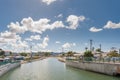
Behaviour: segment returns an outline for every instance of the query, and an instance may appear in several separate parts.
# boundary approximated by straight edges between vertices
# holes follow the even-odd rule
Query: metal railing
[[[79,57],[81,58],[75,57],[66,57],[67,62],[68,61],[72,61],[85,62],[90,62],[103,63],[120,63],[120,57],[106,57],[102,58],[98,57],[100,58],[92,57]]]
[[[4,62],[0,62],[0,66],[5,65],[11,63],[9,64],[18,63],[21,61],[2,61]]]

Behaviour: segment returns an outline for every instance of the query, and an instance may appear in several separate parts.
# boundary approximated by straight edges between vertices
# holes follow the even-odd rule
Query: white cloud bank
[[[45,18],[40,18],[42,19],[36,20],[36,21],[31,18],[32,17],[24,18],[19,22],[11,22],[8,26],[8,30],[5,31],[0,33],[0,43],[3,43],[7,45],[7,46],[10,45],[14,48],[18,46],[18,47],[22,48],[30,46],[27,42],[27,41],[40,40],[41,40],[41,37],[42,33],[46,31],[47,30],[52,30],[57,28],[58,30],[58,28],[71,29],[75,30],[79,26],[79,22],[83,22],[85,19],[85,17],[83,16],[69,15],[67,18],[66,22],[60,21],[58,20],[54,21],[54,22],[49,19]],[[48,36],[44,38],[42,43],[36,43],[39,44],[40,47],[45,48],[48,46],[49,38]],[[28,38],[24,37],[26,41],[24,41],[24,39],[20,36],[26,33],[27,32],[36,33],[40,35],[32,35]],[[68,45],[67,43],[66,46],[72,46],[73,44]],[[65,25],[67,22],[69,25],[70,26]],[[59,17],[61,16],[63,15],[59,15]],[[66,45],[62,46],[65,47],[65,46]]]
[[[30,38],[26,38],[25,40],[29,41],[36,40],[40,40],[41,38],[41,36],[39,35],[31,35]]]
[[[12,21],[9,26],[8,24],[8,28],[9,28],[11,32],[16,33],[23,33],[28,30],[27,29],[27,28],[23,26],[20,26],[19,22],[13,23]]]
[[[55,21],[52,23],[50,19],[44,18],[38,19],[40,20],[34,21],[31,17],[25,18],[23,18],[19,24],[19,22],[13,23],[12,21],[10,25],[8,25],[8,27],[10,31],[10,32],[15,33],[24,33],[28,31],[30,32],[39,33],[41,34],[47,30],[52,30],[58,28],[64,28],[73,29],[77,29],[78,25],[79,27],[79,22],[83,22],[85,19],[85,17],[83,16],[70,15],[67,17],[67,21],[66,22],[70,25],[68,26],[64,25],[63,22],[64,21]]]
[[[67,17],[67,21],[65,21],[69,23],[69,27],[67,28],[71,29],[75,29],[79,26],[79,22],[83,22],[85,19],[85,17],[83,16],[70,15]]]
[[[46,48],[48,46],[49,38],[47,35],[45,38],[44,36],[43,42],[40,44],[37,45],[43,48]]]
[[[35,32],[33,33],[38,33],[43,34],[41,33],[47,30],[52,30],[56,28],[63,28],[64,26],[63,22],[61,21],[56,21],[52,23],[49,23],[52,21],[50,19],[44,18],[41,19],[37,21],[35,21],[30,17],[28,18],[23,18],[22,22],[21,20],[21,26],[19,22],[13,23],[13,22],[9,25],[8,26],[9,30],[14,33],[25,33],[26,31]]]
[[[63,43],[62,48],[66,49],[70,48],[77,45],[75,44],[77,43],[68,43],[68,42],[64,44]]]

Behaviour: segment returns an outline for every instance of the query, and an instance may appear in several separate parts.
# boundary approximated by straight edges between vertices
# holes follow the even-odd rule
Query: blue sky
[[[49,51],[60,52],[64,47],[64,51],[67,51],[72,50],[78,52],[83,52],[85,49],[85,47],[89,47],[89,40],[92,39],[93,41],[93,45],[95,48],[99,48],[99,44],[102,44],[102,51],[106,51],[110,50],[111,47],[116,47],[118,50],[120,47],[120,36],[119,38],[120,30],[120,4],[119,6],[120,1],[116,0],[98,0],[91,0],[93,1],[85,0],[1,0],[0,3],[0,48],[7,50],[18,51],[18,52],[26,50],[26,51],[30,51],[30,46],[33,46],[32,50],[35,51]]]

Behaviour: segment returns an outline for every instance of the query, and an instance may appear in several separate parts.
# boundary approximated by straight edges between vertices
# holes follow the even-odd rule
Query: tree
[[[99,48],[95,50],[98,52],[101,52],[101,49]]]
[[[74,52],[70,51],[68,53],[67,51],[67,56],[73,56],[74,54]]]
[[[39,56],[39,53],[35,53],[35,56]]]
[[[84,53],[84,57],[93,57],[93,56],[92,52],[88,50],[89,51],[85,51]]]
[[[64,57],[65,55],[65,53],[61,53],[63,54],[60,56]]]
[[[119,55],[117,51],[115,50],[111,51],[107,54],[109,57],[118,57]]]
[[[45,52],[45,54],[43,54],[47,57],[50,56],[50,52]]]
[[[5,51],[1,50],[0,52],[0,56],[4,56],[5,55]]]
[[[22,56],[25,56],[26,58],[27,54],[28,53],[23,53],[25,52],[19,54]]]
[[[10,52],[11,57],[13,53],[10,51]]]
[[[87,50],[89,51],[85,51],[84,54],[84,60],[87,61],[92,61],[92,59],[93,55],[91,51]]]

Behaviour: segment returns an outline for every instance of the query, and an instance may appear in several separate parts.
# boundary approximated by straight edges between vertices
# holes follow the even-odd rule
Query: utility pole
[[[120,48],[119,50],[119,55],[120,53]]]
[[[30,46],[30,57],[32,61],[32,46]]]
[[[64,48],[62,46],[62,53],[64,53]]]
[[[100,52],[101,50],[101,44],[99,46],[100,48]]]
[[[92,44],[93,40],[91,38],[90,43],[90,51],[92,51]]]
[[[24,54],[26,52],[26,48],[24,46]]]

